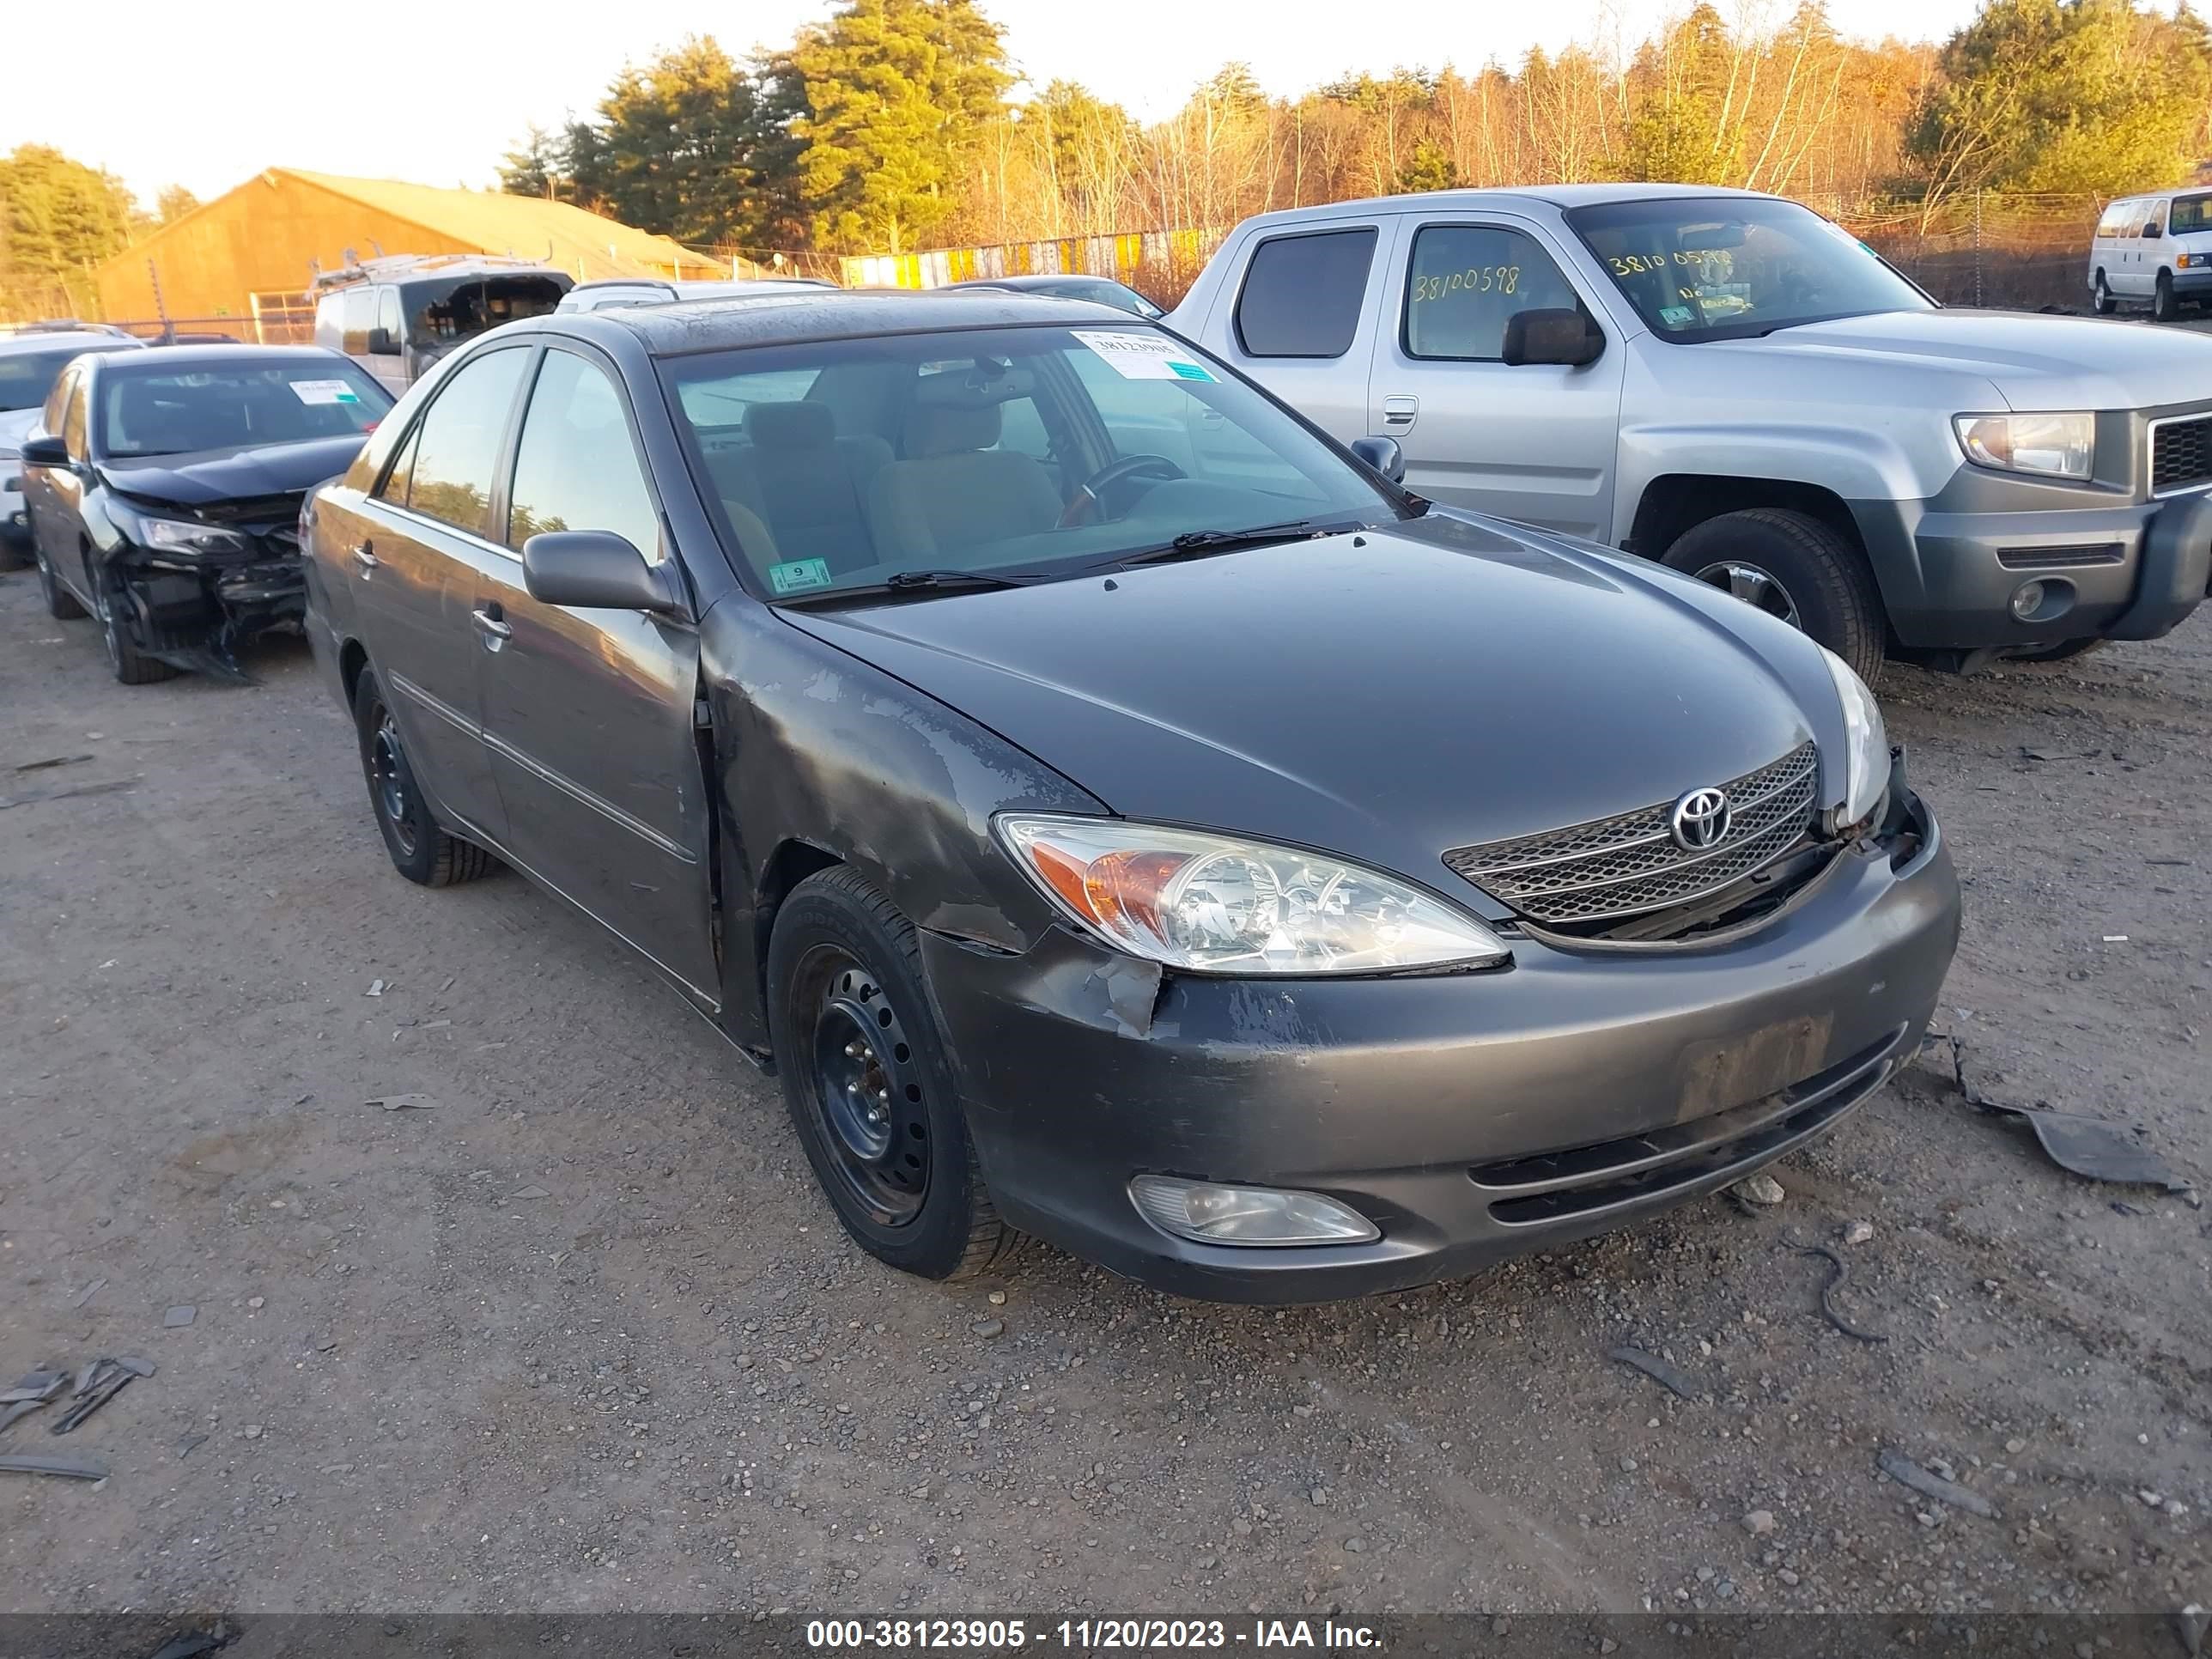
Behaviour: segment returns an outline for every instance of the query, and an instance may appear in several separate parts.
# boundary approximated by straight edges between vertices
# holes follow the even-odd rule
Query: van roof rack
[[[477,252],[429,255],[386,255],[364,260],[355,258],[338,270],[313,272],[311,290],[319,295],[369,280],[396,280],[408,277],[519,272],[551,271],[556,269],[541,261]]]

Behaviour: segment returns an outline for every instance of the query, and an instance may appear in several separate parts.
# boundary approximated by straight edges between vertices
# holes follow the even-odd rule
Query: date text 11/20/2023
[[[1087,1618],[1073,1620],[978,1619],[819,1620],[807,1621],[805,1636],[809,1649],[834,1652],[951,1650],[971,1652],[1015,1651],[1030,1646],[1082,1653],[1113,1650],[1210,1649],[1288,1649],[1380,1651],[1382,1637],[1372,1626],[1328,1620],[1255,1619],[1234,1624],[1218,1619]]]

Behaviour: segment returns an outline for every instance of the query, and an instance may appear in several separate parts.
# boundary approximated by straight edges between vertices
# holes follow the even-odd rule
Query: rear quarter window
[[[1334,359],[1347,352],[1357,333],[1376,240],[1376,228],[1365,228],[1273,238],[1255,248],[1236,307],[1235,324],[1238,342],[1249,356]]]

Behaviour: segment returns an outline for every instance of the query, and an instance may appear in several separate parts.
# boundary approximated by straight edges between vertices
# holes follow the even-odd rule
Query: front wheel
[[[60,583],[42,548],[33,551],[40,587],[48,616],[55,620],[75,620],[82,618],[88,614],[74,596]]]
[[[2152,313],[2154,319],[2162,322],[2169,322],[2179,319],[2179,310],[2170,273],[2160,270],[2156,278],[2153,299]]]
[[[2117,301],[2107,283],[2105,272],[2100,270],[2097,272],[2093,287],[2093,306],[2097,314],[2111,315],[2117,310]]]
[[[356,689],[354,705],[362,763],[377,823],[395,868],[407,879],[426,887],[442,887],[482,878],[498,867],[489,850],[447,832],[434,817],[417,785],[397,725],[373,671],[363,669]]]
[[[1721,515],[1694,526],[1663,554],[1663,563],[1734,595],[1803,631],[1839,656],[1871,685],[1881,672],[1887,640],[1886,615],[1870,570],[1860,550],[1832,526],[1808,514],[1787,509],[1753,508]]]
[[[112,675],[120,684],[133,685],[157,683],[174,678],[181,672],[174,665],[140,651],[133,637],[118,598],[105,587],[96,588],[97,602],[96,614],[102,630],[104,647]]]
[[[933,1280],[970,1277],[998,1261],[1015,1237],[999,1218],[974,1155],[945,1042],[925,988],[915,930],[884,896],[848,868],[821,872],[795,887],[777,912],[766,966],[772,1036],[787,1104],[808,1159],[845,1230],[864,1249],[892,1267]]]

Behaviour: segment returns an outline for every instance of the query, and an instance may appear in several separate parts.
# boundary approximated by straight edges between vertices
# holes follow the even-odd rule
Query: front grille
[[[305,491],[258,497],[239,498],[207,503],[196,509],[198,516],[209,522],[248,526],[275,524],[295,527],[305,497]]]
[[[2150,429],[2150,489],[2155,495],[2212,484],[2212,413],[2154,422]]]
[[[1798,843],[1810,830],[1817,792],[1817,750],[1809,741],[1774,763],[1722,786],[1731,806],[1729,832],[1711,848],[1686,851],[1671,836],[1672,801],[1568,829],[1453,850],[1443,856],[1453,871],[1533,921],[1558,927],[1660,910],[1711,894],[1765,867]]]

